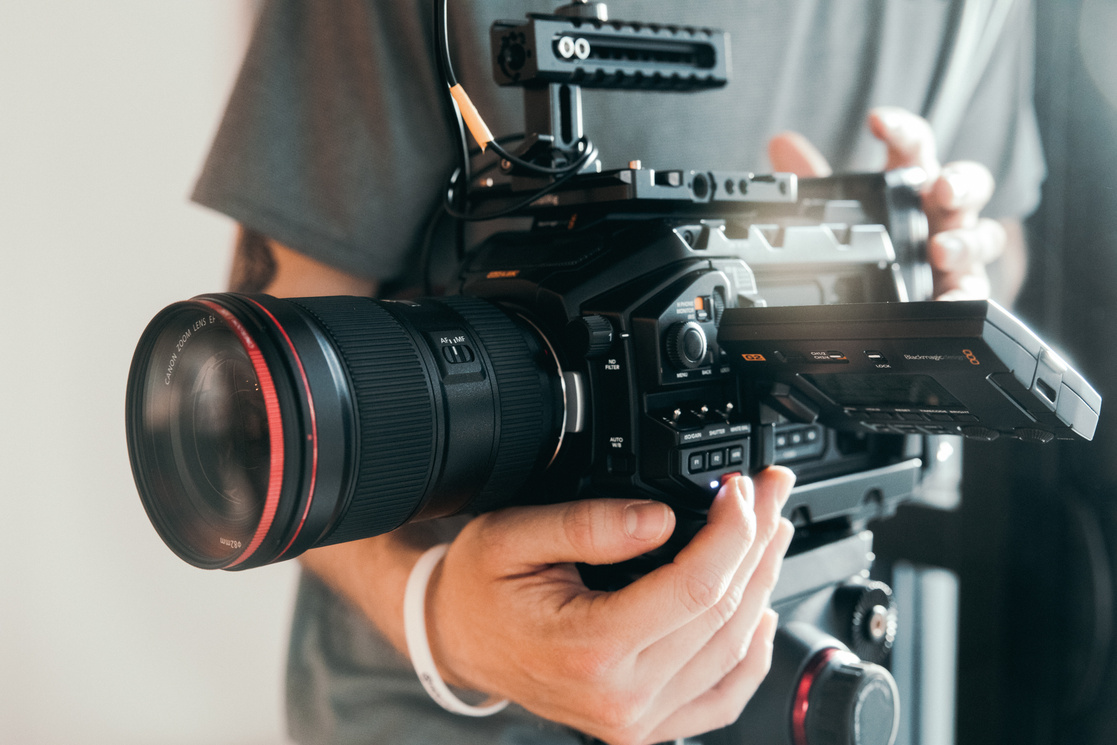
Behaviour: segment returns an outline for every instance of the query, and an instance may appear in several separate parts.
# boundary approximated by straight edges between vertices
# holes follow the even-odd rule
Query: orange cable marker
[[[467,94],[459,83],[450,87],[450,93],[458,106],[465,124],[483,151],[494,138]]]

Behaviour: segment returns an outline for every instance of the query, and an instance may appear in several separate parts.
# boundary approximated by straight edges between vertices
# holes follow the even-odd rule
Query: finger
[[[764,614],[750,642],[748,651],[741,662],[714,686],[693,701],[673,713],[651,732],[648,742],[670,741],[727,726],[738,719],[746,704],[755,694],[771,666],[773,642],[778,624],[778,615],[769,608]]]
[[[726,593],[755,536],[755,520],[751,480],[739,477],[728,481],[715,496],[708,514],[707,522],[669,564],[659,567],[621,590],[598,598],[598,617],[612,628],[620,629],[634,649],[641,650],[660,640],[716,605]]]
[[[991,282],[983,266],[969,272],[945,274],[935,274],[935,300],[945,301],[980,300],[989,298],[991,294]]]
[[[883,142],[887,149],[886,170],[909,167],[921,167],[928,175],[929,180],[937,179],[940,168],[934,135],[928,122],[924,119],[904,109],[896,107],[877,107],[870,112],[868,118],[868,126],[873,135]]]
[[[1005,229],[999,221],[982,217],[972,228],[951,230],[936,234],[928,243],[928,261],[934,270],[947,274],[964,273],[979,267],[983,267],[999,259],[1005,251],[1007,236]]]
[[[480,531],[479,544],[486,547],[485,560],[493,564],[496,572],[507,576],[531,572],[542,566],[564,563],[610,564],[633,558],[660,546],[673,533],[675,522],[673,510],[659,502],[634,500],[590,499],[561,504],[522,508],[512,508],[482,515],[470,524],[471,529]]]
[[[728,590],[715,606],[681,628],[649,646],[638,657],[638,670],[646,671],[648,680],[654,675],[663,681],[672,677],[710,644],[712,639],[732,623],[738,632],[750,626],[740,626],[743,615],[751,614],[752,622],[767,603],[768,596],[778,575],[779,566],[793,532],[788,521],[781,521],[780,514],[795,476],[786,469],[770,469],[756,476],[756,538],[738,569]],[[728,671],[723,667],[714,680]],[[709,680],[706,687],[715,681]]]
[[[984,208],[993,194],[995,187],[995,181],[989,169],[979,163],[972,161],[958,161],[947,164],[943,167],[938,178],[929,191],[928,197],[938,209],[954,211],[965,210],[977,212]]]
[[[730,617],[702,647],[686,658],[657,696],[654,708],[666,712],[675,710],[714,686],[743,660],[748,652],[752,638],[767,608],[781,570],[783,559],[795,530],[788,520],[779,519],[774,537],[766,548],[746,583],[740,603]],[[664,666],[652,653],[641,657],[640,666],[647,668],[648,676]]]
[[[808,139],[796,132],[784,132],[773,137],[768,143],[768,155],[774,171],[792,173],[802,177],[813,177],[828,176],[833,172],[826,159]]]

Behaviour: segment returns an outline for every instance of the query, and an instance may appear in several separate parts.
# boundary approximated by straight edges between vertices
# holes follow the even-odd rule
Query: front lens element
[[[143,403],[133,411],[140,417],[132,431],[134,451],[147,465],[144,472],[148,484],[146,505],[155,525],[165,537],[172,532],[176,549],[198,565],[224,565],[252,544],[268,512],[269,492],[282,468],[282,426],[274,389],[257,347],[239,322],[222,316],[223,309],[196,303],[178,307],[169,313],[145,351],[139,387]]]

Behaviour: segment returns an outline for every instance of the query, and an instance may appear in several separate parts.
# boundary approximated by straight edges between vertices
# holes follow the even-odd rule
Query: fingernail
[[[667,520],[667,508],[663,504],[649,501],[629,504],[625,511],[625,528],[628,535],[632,538],[643,541],[652,540],[661,536],[666,526]]]
[[[940,235],[935,238],[935,243],[938,249],[938,255],[937,268],[946,270],[955,267],[959,261],[965,249],[963,242],[955,236],[951,235]]]
[[[894,133],[900,126],[903,117],[896,111],[886,108],[879,108],[874,111],[882,127]]]
[[[949,208],[954,209],[958,209],[964,206],[968,199],[971,188],[971,182],[961,174],[945,172],[941,175],[949,185],[951,192],[951,201]]]
[[[769,640],[774,639],[775,634],[778,629],[779,621],[779,614],[774,610],[770,608],[765,610],[765,614],[771,619],[768,629],[768,636]]]
[[[751,510],[755,507],[755,489],[754,484],[751,478],[741,476],[734,479],[740,497]]]

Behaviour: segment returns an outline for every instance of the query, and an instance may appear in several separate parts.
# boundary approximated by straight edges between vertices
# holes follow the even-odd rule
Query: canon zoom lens
[[[544,469],[559,450],[565,412],[561,372],[549,343],[526,322],[485,301],[461,296],[396,303],[341,296],[282,300],[262,295],[212,294],[171,305],[156,316],[142,335],[130,370],[126,408],[128,444],[134,477],[145,509],[164,542],[185,561],[203,568],[243,569],[293,557],[310,548],[384,533],[412,520],[491,509],[507,502],[531,475]]]

